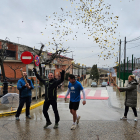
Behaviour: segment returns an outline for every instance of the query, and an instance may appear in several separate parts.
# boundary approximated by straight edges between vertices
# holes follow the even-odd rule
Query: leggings
[[[125,111],[124,116],[127,117],[127,114],[129,110],[129,107],[127,106],[125,106]],[[137,117],[137,111],[135,107],[131,107],[134,113],[135,117]]]

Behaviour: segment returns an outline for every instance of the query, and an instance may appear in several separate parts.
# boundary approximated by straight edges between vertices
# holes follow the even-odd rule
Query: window
[[[35,75],[32,70],[28,70],[28,76],[35,76]]]

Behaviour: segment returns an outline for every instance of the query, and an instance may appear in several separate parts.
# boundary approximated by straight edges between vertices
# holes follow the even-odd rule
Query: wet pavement
[[[18,104],[14,105],[8,104],[2,104],[0,100],[0,113],[8,112],[11,111],[11,105],[13,107],[13,111],[16,110],[17,110]],[[40,98],[39,97],[36,101],[36,98],[33,96],[32,100],[31,105],[33,105],[41,101],[43,101],[45,97],[44,96]],[[18,91],[17,87],[9,87],[8,89],[8,93],[15,93],[19,94],[19,89]],[[60,94],[68,89],[66,87],[62,87],[58,89],[57,92],[59,94]],[[36,89],[33,89],[32,92],[33,95],[35,95]],[[44,94],[44,86],[42,89],[42,94]],[[0,86],[0,92],[2,95],[2,89]],[[24,106],[25,108],[25,105]]]
[[[139,140],[140,138],[140,119],[137,123],[133,121],[134,117],[133,112],[130,111],[128,114],[128,120],[126,121],[120,121],[119,118],[123,115],[124,109],[121,109],[113,107],[110,103],[114,101],[112,97],[107,100],[87,100],[87,105],[83,106],[81,101],[79,108],[78,113],[81,117],[80,122],[77,126],[76,130],[70,130],[70,128],[72,124],[72,116],[69,111],[69,99],[65,104],[64,99],[60,98],[59,100],[58,98],[58,109],[60,117],[60,124],[58,129],[53,129],[54,121],[55,123],[54,115],[51,105],[48,112],[51,120],[53,124],[46,129],[43,129],[43,125],[44,126],[46,122],[42,112],[42,106],[41,106],[30,111],[32,119],[30,120],[26,119],[25,117],[25,113],[20,114],[20,118],[21,120],[19,122],[15,121],[15,117],[14,116],[4,117],[0,118],[0,140],[39,140],[37,139],[44,140],[44,139],[51,140],[57,139],[60,140],[79,140],[77,139],[84,140]],[[101,90],[105,90],[107,88],[98,87],[97,89]],[[111,88],[110,91],[109,96],[111,92]],[[137,114],[140,116],[140,113]]]

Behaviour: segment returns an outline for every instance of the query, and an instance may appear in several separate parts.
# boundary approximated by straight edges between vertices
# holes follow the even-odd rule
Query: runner
[[[58,124],[59,126],[58,122],[60,121],[59,114],[57,108],[57,86],[63,82],[64,80],[64,76],[65,72],[66,71],[62,70],[61,75],[61,79],[58,80],[54,79],[53,73],[50,72],[48,76],[49,80],[44,80],[40,77],[35,68],[32,70],[34,71],[37,78],[37,79],[45,85],[45,101],[43,107],[43,112],[44,116],[46,119],[46,125],[43,127],[46,128],[50,125],[52,124],[49,117],[48,112],[49,107],[51,104],[55,115],[55,124],[53,128],[55,129],[58,128]]]
[[[85,93],[84,89],[81,84],[81,83],[76,80],[75,81],[75,76],[71,74],[70,76],[69,74],[69,81],[70,81],[69,83],[67,92],[65,96],[65,102],[69,93],[70,93],[70,100],[69,107],[70,111],[73,116],[73,124],[71,128],[71,130],[77,129],[76,128],[76,120],[78,125],[80,118],[76,112],[78,110],[80,101],[81,100],[80,93],[81,89],[83,93],[83,105],[84,105],[86,104]]]

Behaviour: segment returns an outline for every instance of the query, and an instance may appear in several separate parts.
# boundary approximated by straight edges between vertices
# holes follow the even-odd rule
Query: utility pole
[[[73,73],[73,62],[72,64],[72,75]],[[72,60],[73,58],[73,51],[72,53]]]
[[[123,86],[124,88],[125,78],[125,66],[126,54],[126,38],[125,36],[124,43],[124,73],[123,82]]]
[[[121,39],[120,39],[119,52],[119,82],[120,80],[120,67],[121,55]]]

